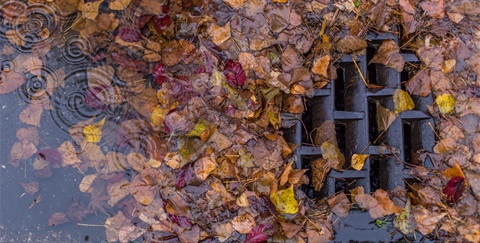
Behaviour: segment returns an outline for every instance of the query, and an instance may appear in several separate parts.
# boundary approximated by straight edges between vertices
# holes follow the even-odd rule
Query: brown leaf
[[[235,230],[233,228],[231,223],[229,222],[223,224],[219,224],[215,226],[214,227],[217,238],[220,242],[224,242],[229,239],[232,234],[233,234]]]
[[[326,159],[320,158],[316,159],[311,162],[312,176],[312,183],[315,189],[315,191],[320,191],[323,186],[327,173],[331,170],[331,166]]]
[[[292,47],[288,46],[284,51],[281,56],[281,62],[282,68],[284,72],[289,72],[293,70],[293,69],[302,65],[302,58],[298,52]]]
[[[25,140],[22,142],[18,141],[13,144],[8,161],[8,163],[17,168],[20,162],[21,161],[25,160],[36,154],[37,150],[36,146],[31,142],[27,140]]]
[[[422,96],[424,97],[429,95],[431,92],[431,85],[430,70],[426,69],[428,70],[421,70],[414,75],[411,79],[407,81],[406,86],[407,90],[412,94]]]
[[[33,195],[39,191],[39,183],[35,181],[27,183],[20,183],[20,184],[24,189],[25,193],[26,193],[32,196]]]
[[[328,55],[323,56],[323,57],[315,59],[313,66],[311,71],[316,74],[319,75],[324,76],[322,77],[328,78],[328,70],[330,63],[331,57]]]
[[[404,68],[405,61],[403,57],[400,55],[399,51],[400,49],[396,43],[392,40],[387,40],[383,42],[378,51],[370,62],[369,64],[374,63],[379,63],[391,68],[395,69],[398,72],[402,72]]]
[[[289,175],[292,169],[293,161],[289,163],[288,163],[279,179],[279,185],[281,186],[285,185],[289,178]]]
[[[415,205],[417,206],[412,206],[412,212],[414,216],[417,226],[417,230],[424,235],[427,235],[431,233],[435,229],[437,224],[447,213],[445,212],[441,212],[429,210],[419,205]]]
[[[337,145],[336,135],[335,124],[333,120],[326,120],[318,127],[314,129],[315,131],[314,144],[318,146],[322,145],[324,142],[328,142],[332,144]]]
[[[292,238],[302,229],[302,225],[299,223],[282,220],[280,221],[282,228],[283,232],[284,232],[286,237],[290,239],[291,238]]]
[[[255,220],[250,214],[246,213],[245,214],[239,215],[234,218],[231,223],[232,223],[232,227],[238,232],[242,234],[246,234],[250,232],[252,229],[252,228],[256,226]]]
[[[338,217],[343,218],[347,216],[350,209],[351,204],[344,192],[342,192],[335,195],[335,196],[331,198],[327,201],[333,213],[335,213]]]
[[[11,71],[8,71],[4,70],[0,75],[0,94],[5,94],[11,92],[15,90],[25,83],[25,77],[19,73]]]
[[[431,17],[440,19],[444,17],[445,16],[444,5],[444,0],[427,0],[420,3],[421,8],[425,11],[425,14]]]
[[[43,107],[44,106],[33,103],[29,105],[19,114],[19,118],[23,123],[39,127],[40,125],[41,116],[43,112]]]
[[[377,110],[376,115],[376,120],[378,128],[378,131],[381,132],[386,131],[389,127],[395,120],[397,118],[397,114],[389,109],[385,108],[378,102],[376,105]]]
[[[348,35],[336,42],[335,44],[337,51],[343,54],[346,54],[362,50],[366,48],[367,46],[367,42],[362,38],[356,36]]]

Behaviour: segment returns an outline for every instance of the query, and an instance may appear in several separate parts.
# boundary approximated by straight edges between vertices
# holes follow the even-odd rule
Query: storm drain
[[[398,186],[405,188],[406,181],[412,179],[404,173],[406,166],[411,164],[420,165],[417,151],[422,150],[430,152],[434,145],[434,119],[428,115],[427,105],[433,105],[433,100],[432,96],[425,97],[411,96],[415,104],[415,109],[401,112],[385,132],[379,132],[379,125],[376,121],[377,104],[394,111],[393,94],[396,89],[405,89],[404,84],[410,77],[408,69],[413,69],[420,64],[418,58],[412,53],[402,53],[406,63],[404,72],[400,73],[381,64],[368,64],[384,40],[391,39],[398,43],[396,36],[389,34],[367,36],[369,43],[366,54],[354,60],[347,54],[337,63],[337,79],[330,82],[326,87],[316,90],[314,96],[306,101],[306,111],[298,117],[303,122],[297,122],[295,126],[285,131],[285,136],[288,141],[299,146],[295,151],[295,168],[305,168],[310,169],[310,162],[322,156],[320,147],[312,144],[307,134],[328,120],[334,120],[338,146],[347,159],[343,171],[331,170],[328,175],[321,191],[315,191],[312,186],[308,186],[305,191],[309,197],[314,198],[329,196],[341,191],[345,192],[358,186],[363,186],[366,193],[372,192],[379,188],[390,190]],[[361,170],[355,170],[350,167],[352,154],[366,154],[370,154]],[[361,75],[371,83],[380,88],[367,88]],[[423,165],[431,168],[431,162],[427,159]]]

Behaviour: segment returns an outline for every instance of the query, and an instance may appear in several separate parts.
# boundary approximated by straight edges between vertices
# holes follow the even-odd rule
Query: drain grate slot
[[[310,169],[310,161],[322,157],[320,146],[313,144],[312,138],[315,134],[315,129],[319,127],[326,121],[330,120],[334,122],[337,142],[340,150],[345,155],[346,161],[342,171],[331,170],[325,180],[322,190],[318,192],[314,191],[311,185],[304,187],[308,197],[319,197],[330,196],[341,191],[346,191],[362,185],[367,193],[380,188],[390,190],[398,186],[405,188],[405,180],[409,178],[404,174],[405,164],[421,164],[418,151],[431,151],[434,145],[434,133],[430,126],[434,127],[433,119],[429,116],[427,106],[433,103],[432,97],[421,97],[411,96],[417,106],[414,110],[401,112],[386,131],[380,132],[376,119],[377,104],[394,111],[393,94],[396,89],[402,88],[405,81],[409,79],[419,61],[414,54],[402,54],[407,62],[406,67],[409,69],[401,73],[380,64],[367,64],[375,54],[383,41],[387,39],[397,40],[390,34],[384,35],[369,35],[367,39],[372,40],[369,44],[365,55],[357,57],[354,64],[351,56],[344,55],[337,64],[337,79],[331,81],[325,88],[316,90],[313,98],[307,99],[305,112],[299,117],[305,125],[299,123],[285,132],[286,140],[299,146],[295,151],[295,166],[299,168]],[[351,168],[351,155],[359,153],[370,154],[361,170],[357,171]],[[359,72],[368,79],[369,83],[374,84],[382,88],[367,88]],[[427,160],[424,165],[431,166],[431,162]],[[306,174],[311,177],[312,172]]]

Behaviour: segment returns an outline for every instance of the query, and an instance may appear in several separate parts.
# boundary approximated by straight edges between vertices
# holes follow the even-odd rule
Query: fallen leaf
[[[397,214],[393,222],[395,227],[396,228],[401,232],[404,234],[410,234],[414,232],[416,227],[415,219],[414,218],[412,214],[410,198],[407,198],[407,202],[404,209],[403,209],[401,213],[397,213]]]
[[[223,2],[227,4],[229,6],[234,9],[238,9],[243,7],[245,3],[245,0],[223,0]]]
[[[386,131],[395,120],[397,118],[397,114],[394,112],[388,109],[383,107],[378,101],[376,105],[377,110],[376,115],[376,120],[378,128],[378,132],[381,132]]]
[[[39,104],[31,103],[33,104],[29,104],[19,115],[19,118],[23,123],[39,127],[40,126],[41,116],[43,112],[43,105]]]
[[[356,36],[348,35],[336,42],[335,44],[337,51],[343,54],[346,54],[362,50],[366,48],[367,48],[367,42],[362,38]]]
[[[371,155],[368,154],[353,154],[352,157],[351,161],[352,165],[350,166],[356,170],[361,170],[363,167],[367,158]]]
[[[122,10],[126,9],[132,0],[115,0],[111,2],[110,1],[109,6],[110,10]]]
[[[455,99],[451,94],[445,93],[440,95],[435,99],[435,101],[438,106],[441,113],[445,114],[449,114],[453,112],[455,107]]]
[[[96,20],[94,19],[98,16],[99,6],[104,2],[102,1],[97,1],[89,2],[79,1],[78,8],[78,12],[79,10],[82,14],[82,17],[86,19],[87,19]]]
[[[281,213],[288,214],[296,214],[298,211],[298,202],[295,198],[295,194],[293,188],[293,186],[290,186],[289,188],[277,191],[278,192],[273,192],[270,196],[271,199],[274,204],[279,212]]]
[[[231,237],[235,230],[230,222],[226,222],[228,223],[220,224],[219,224],[215,226],[214,227],[217,238],[220,242],[224,242],[228,240]]]
[[[267,226],[262,224],[254,227],[247,235],[244,243],[259,243],[264,242],[270,237],[263,232],[266,230]]]
[[[460,198],[465,190],[466,186],[465,185],[465,178],[458,176],[449,180],[445,187],[444,187],[442,192],[444,193],[447,198],[448,202],[453,203],[457,203]]]
[[[5,71],[5,70],[1,72],[0,77],[0,94],[5,94],[11,92],[15,90],[25,83],[25,77],[19,73],[12,71]]]
[[[323,56],[323,57],[315,59],[314,63],[311,70],[314,73],[318,75],[320,75],[326,78],[328,78],[328,70],[330,62],[331,59],[329,55],[328,55]]]
[[[88,175],[85,175],[81,182],[80,181],[79,187],[80,191],[85,193],[90,192],[91,192],[91,187],[93,182],[94,182],[98,175],[96,174],[92,174]]]
[[[323,158],[328,160],[331,167],[332,168],[339,171],[343,170],[343,166],[345,162],[345,158],[344,156],[338,147],[338,146],[326,141],[321,145],[322,155]]]
[[[394,106],[395,108],[395,113],[399,113],[403,111],[415,109],[415,104],[410,96],[407,92],[400,89],[396,89],[393,95]]]
[[[351,203],[350,202],[344,192],[340,192],[333,197],[327,200],[329,206],[333,213],[335,213],[338,217],[343,218],[347,216],[350,210]]]
[[[95,124],[88,125],[84,127],[83,132],[86,141],[92,143],[97,143],[101,141],[102,135],[102,130],[101,130],[105,121],[105,119],[104,117],[101,121]]]
[[[219,26],[214,23],[212,23],[209,27],[207,31],[211,38],[212,38],[212,42],[217,46],[222,44],[231,38],[231,32],[230,23],[228,23],[224,26]]]
[[[20,162],[29,158],[35,154],[36,154],[37,150],[36,145],[29,141],[24,140],[26,141],[18,141],[14,143],[10,152],[10,155],[8,159],[8,163],[17,168]]]
[[[444,0],[427,0],[420,3],[421,8],[425,11],[425,14],[431,17],[440,19],[444,17],[445,16],[444,5]]]
[[[427,235],[434,231],[438,222],[448,213],[444,212],[441,212],[429,210],[424,207],[419,205],[414,205],[416,206],[412,206],[412,213],[415,219],[417,227],[416,229],[421,233],[424,235]]]
[[[250,232],[256,225],[255,220],[250,214],[246,213],[245,214],[239,215],[234,218],[231,223],[232,223],[232,227],[238,232],[242,234],[246,234]]]
[[[206,156],[201,158],[196,161],[194,167],[195,173],[199,179],[204,180],[206,180],[210,173],[218,167],[218,165],[215,161],[214,155],[213,154],[210,156]]]
[[[23,188],[25,192],[26,193],[32,196],[33,195],[39,191],[39,183],[35,181],[27,183],[20,183],[20,184]]]
[[[73,165],[81,163],[82,161],[78,158],[76,149],[72,142],[67,140],[58,147],[57,151],[61,154],[63,163],[62,164],[63,168],[69,165]]]
[[[375,55],[371,60],[369,64],[374,63],[379,63],[391,68],[395,69],[398,72],[402,72],[404,68],[405,61],[401,54],[399,53],[400,49],[396,43],[395,42],[395,41],[388,39],[390,40],[383,41],[383,42],[378,51]]]

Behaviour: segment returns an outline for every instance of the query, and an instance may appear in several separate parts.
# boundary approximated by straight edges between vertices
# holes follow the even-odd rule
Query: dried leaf
[[[232,225],[232,223],[228,222],[223,224],[219,224],[216,226],[214,226],[217,238],[220,242],[224,242],[228,240],[231,237],[235,230],[234,229]]]
[[[245,214],[239,215],[234,218],[231,223],[232,223],[232,227],[238,232],[242,234],[246,234],[250,232],[256,225],[255,220],[250,214],[246,213]]]
[[[369,64],[372,63],[379,63],[391,68],[395,69],[398,72],[402,72],[404,68],[405,61],[403,57],[399,54],[400,49],[396,43],[392,40],[387,40],[383,42],[378,51],[372,59]]]
[[[231,38],[231,34],[230,23],[228,23],[224,26],[223,27],[219,26],[214,23],[213,23],[209,26],[208,31],[208,33],[212,39],[212,42],[217,46],[222,44]]]
[[[314,73],[318,75],[320,75],[326,78],[328,78],[328,70],[330,63],[331,57],[328,55],[323,56],[323,57],[315,59],[314,63],[311,70]]]
[[[380,105],[380,103],[377,103],[376,106],[377,110],[376,115],[376,120],[378,127],[378,131],[381,132],[386,131],[395,120],[397,118],[397,114],[394,112]]]
[[[244,243],[259,243],[264,242],[270,237],[263,232],[266,230],[267,226],[265,225],[258,225],[254,227],[247,235]]]
[[[204,180],[206,180],[210,173],[215,170],[218,166],[218,165],[215,161],[214,155],[213,154],[210,156],[206,156],[201,158],[196,161],[194,167],[195,173],[199,179]]]
[[[367,48],[367,42],[362,38],[356,36],[348,35],[346,36],[335,43],[337,51],[343,54],[346,54],[362,50],[366,48]]]
[[[327,201],[333,213],[335,213],[338,217],[343,218],[347,216],[350,210],[351,203],[350,202],[344,192],[340,192],[333,197],[329,199]]]
[[[345,162],[345,158],[338,147],[338,146],[326,141],[321,145],[322,155],[323,158],[328,160],[331,167],[332,168],[339,171],[343,170],[343,166]]]

